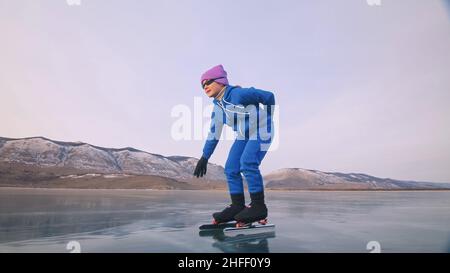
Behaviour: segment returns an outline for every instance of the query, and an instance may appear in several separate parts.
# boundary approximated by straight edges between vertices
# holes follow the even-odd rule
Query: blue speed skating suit
[[[230,194],[239,194],[244,193],[243,180],[241,174],[243,174],[248,184],[248,189],[250,193],[258,193],[264,191],[263,181],[259,166],[267,151],[273,138],[273,108],[275,104],[275,98],[272,92],[262,90],[254,88],[245,88],[227,85],[224,92],[222,99],[213,99],[214,106],[211,117],[211,125],[207,140],[203,149],[203,157],[209,159],[218,143],[224,123],[228,125],[236,132],[236,138],[230,150],[225,166],[225,173],[228,183]]]

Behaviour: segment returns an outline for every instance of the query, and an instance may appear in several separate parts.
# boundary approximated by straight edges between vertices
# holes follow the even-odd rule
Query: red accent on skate
[[[259,224],[264,225],[265,225],[269,222],[268,221],[267,219],[262,219],[264,220],[260,220],[259,223]]]
[[[236,225],[237,228],[245,227],[249,225],[246,223],[241,222],[237,222]]]
[[[213,218],[212,224],[214,225],[218,225],[220,223],[218,222],[214,219]]]

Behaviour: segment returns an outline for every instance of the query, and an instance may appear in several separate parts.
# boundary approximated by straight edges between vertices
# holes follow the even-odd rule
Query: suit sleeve
[[[253,87],[249,88],[242,88],[242,92],[240,92],[241,99],[241,103],[245,105],[254,104],[258,104],[260,103],[264,105],[275,105],[275,97],[273,93],[268,91],[257,89]]]
[[[210,129],[208,133],[208,136],[203,149],[203,154],[201,155],[207,159],[209,159],[213,153],[219,141],[222,131],[223,127],[222,112],[221,108],[216,105],[215,105],[211,115],[211,122]]]

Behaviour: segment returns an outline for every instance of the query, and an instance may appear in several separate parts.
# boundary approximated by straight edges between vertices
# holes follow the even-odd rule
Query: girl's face
[[[211,84],[205,86],[204,90],[207,96],[211,98],[212,97],[216,97],[221,90],[225,86],[221,84],[216,82],[212,82]],[[207,81],[206,79],[203,83]]]

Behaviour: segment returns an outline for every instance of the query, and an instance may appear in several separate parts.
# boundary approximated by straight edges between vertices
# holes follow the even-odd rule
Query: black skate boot
[[[244,194],[230,194],[231,198],[232,204],[230,205],[220,212],[217,212],[213,213],[213,224],[217,224],[226,223],[234,220],[235,215],[242,211],[245,207],[245,199]]]
[[[249,225],[254,222],[258,222],[264,225],[267,223],[267,219],[268,211],[266,206],[264,202],[264,192],[260,192],[258,193],[250,194],[251,198],[251,204],[235,216],[235,220],[237,221],[237,227],[241,227],[244,226]]]

